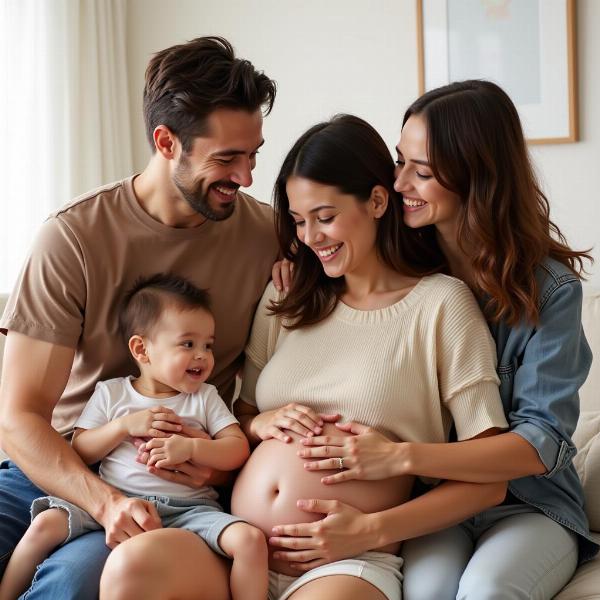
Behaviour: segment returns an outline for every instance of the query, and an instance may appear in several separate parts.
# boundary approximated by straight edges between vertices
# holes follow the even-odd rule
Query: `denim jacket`
[[[533,445],[547,469],[545,475],[525,477],[510,481],[509,489],[515,497],[539,509],[549,517],[578,534],[580,563],[589,560],[598,552],[599,546],[590,538],[588,521],[584,509],[583,489],[571,459],[577,452],[571,438],[579,416],[579,400],[578,391],[586,379],[591,365],[592,355],[581,325],[582,291],[580,281],[567,267],[552,259],[546,259],[537,272],[540,317],[538,325],[527,324],[511,327],[502,322],[490,326],[497,348],[501,398],[511,431],[521,436]]]

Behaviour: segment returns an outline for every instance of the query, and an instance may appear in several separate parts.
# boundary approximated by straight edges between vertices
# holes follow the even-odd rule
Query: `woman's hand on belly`
[[[251,427],[253,433],[262,440],[274,438],[286,443],[292,442],[292,437],[285,432],[293,432],[303,436],[320,435],[325,422],[333,423],[340,418],[340,414],[320,414],[308,407],[293,402],[278,409],[260,413],[253,419]]]
[[[273,528],[273,534],[268,543],[275,548],[274,559],[288,562],[290,567],[299,572],[308,571],[318,566],[346,558],[350,558],[379,546],[375,523],[376,515],[366,514],[348,505],[336,500],[322,500],[310,499],[297,501],[298,508],[309,513],[326,514],[324,518],[318,521],[288,525],[278,525]]]
[[[304,438],[295,434],[289,434],[296,439],[291,444],[282,444],[276,439],[266,440],[257,446],[238,476],[233,489],[231,501],[232,513],[260,528],[268,538],[273,536],[273,528],[282,525],[327,521],[328,528],[332,520],[329,516],[322,517],[330,510],[321,508],[314,512],[298,508],[298,499],[318,499],[324,501],[338,500],[337,506],[346,505],[350,513],[345,509],[333,520],[332,527],[343,517],[369,516],[369,522],[379,522],[378,517],[374,514],[400,505],[409,498],[412,485],[412,477],[408,477],[371,481],[349,481],[340,485],[324,486],[320,480],[328,472],[310,472],[305,469],[297,453],[305,447],[301,443]],[[272,552],[277,548],[270,546],[270,568],[277,572],[289,575],[298,575],[298,569],[290,569],[288,561],[273,559]],[[392,553],[398,551],[399,543],[383,547],[369,545],[361,539],[359,551],[374,549]],[[324,423],[323,435],[353,435],[339,430],[332,424]],[[342,544],[351,552],[357,551],[344,540]]]
[[[336,427],[347,435],[337,437],[333,435],[312,437],[304,439],[302,443],[305,447],[299,452],[300,458],[313,459],[304,463],[305,468],[310,471],[340,469],[338,473],[333,473],[323,477],[322,482],[326,484],[334,484],[354,479],[361,480],[378,480],[387,479],[401,474],[397,468],[399,461],[397,454],[399,445],[372,428],[358,423],[351,422],[344,424],[336,423]],[[348,433],[354,434],[348,437]]]

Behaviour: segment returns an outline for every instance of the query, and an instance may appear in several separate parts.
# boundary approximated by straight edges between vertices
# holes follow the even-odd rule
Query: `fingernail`
[[[286,286],[285,288],[285,292],[288,293],[289,291],[289,286]]]
[[[277,291],[281,291],[281,286],[279,284],[275,284],[276,289]]]
[[[317,435],[321,433],[322,429],[320,426],[315,428],[315,434],[317,434]]]

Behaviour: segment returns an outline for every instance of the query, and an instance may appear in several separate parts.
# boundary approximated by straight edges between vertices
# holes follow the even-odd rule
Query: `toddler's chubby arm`
[[[138,437],[151,437],[156,438],[165,437],[182,430],[181,418],[170,409],[162,406],[135,412],[113,420],[101,426],[88,429],[79,428],[75,430],[72,442],[72,446],[85,462],[90,465],[100,461],[129,436]]]
[[[232,424],[217,432],[213,439],[191,438],[175,435],[168,438],[155,438],[146,443],[146,449],[150,451],[148,466],[167,467],[189,461],[222,471],[230,471],[238,468],[244,464],[250,453],[248,441],[245,435],[237,424]]]

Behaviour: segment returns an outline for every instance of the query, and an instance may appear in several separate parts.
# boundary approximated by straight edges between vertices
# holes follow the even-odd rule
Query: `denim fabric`
[[[400,552],[405,560],[404,569],[403,600],[546,600],[553,597],[570,580],[577,565],[578,549],[577,534],[548,518],[534,507],[523,503],[494,507],[456,526],[405,542]]]
[[[85,535],[66,546],[60,548],[52,554],[38,567],[31,588],[20,598],[30,600],[45,600],[52,598],[63,600],[92,600],[98,597],[99,582],[102,569],[110,551],[106,545],[104,532],[94,532]],[[34,499],[44,495],[43,491],[33,485],[15,464],[5,460],[0,466],[0,575],[3,573],[11,553],[30,523],[30,506]]]
[[[524,477],[510,482],[509,489],[518,499],[538,508],[549,517],[578,534],[580,547],[579,561],[585,562],[597,554],[599,546],[590,538],[588,521],[584,511],[583,490],[572,460],[576,450],[571,438],[579,416],[579,400],[578,391],[586,379],[591,365],[592,355],[581,325],[582,291],[580,280],[567,268],[553,259],[546,259],[537,272],[540,316],[538,324],[524,324],[514,327],[501,323],[491,326],[492,334],[496,342],[501,396],[511,431],[521,436],[534,446],[547,469],[546,475]]]

